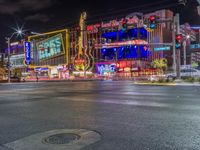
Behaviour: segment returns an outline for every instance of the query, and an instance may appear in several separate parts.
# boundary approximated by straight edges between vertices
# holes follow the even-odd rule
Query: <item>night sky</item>
[[[36,32],[42,32],[69,27],[78,24],[79,16],[82,11],[86,11],[88,15],[87,22],[88,24],[94,22],[111,18],[116,17],[116,18],[127,14],[133,12],[142,12],[146,13],[157,10],[161,9],[166,8],[170,9],[175,12],[179,12],[181,17],[181,23],[188,22],[193,25],[200,25],[200,18],[197,13],[197,8],[198,3],[194,0],[188,0],[187,4],[186,6],[178,4],[177,0],[122,0],[119,2],[112,0],[84,0],[86,1],[80,0],[81,1],[74,0],[70,1],[70,3],[66,0],[0,0],[0,47],[1,51],[6,47],[5,40],[5,36],[11,35],[13,31],[13,27],[21,26],[24,25],[24,29]],[[12,39],[15,40],[15,38]]]

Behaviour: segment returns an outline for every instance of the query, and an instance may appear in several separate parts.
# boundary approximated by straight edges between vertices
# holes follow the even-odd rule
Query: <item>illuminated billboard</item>
[[[110,63],[112,64],[108,63],[104,62],[105,63],[97,63],[96,66],[96,72],[101,75],[105,75],[105,73],[114,73],[116,70],[116,64],[114,63]]]
[[[61,33],[56,35],[39,42],[36,43],[37,48],[38,52],[38,56],[40,60],[44,60],[47,59],[61,55],[65,53],[65,51],[64,47],[62,34]]]

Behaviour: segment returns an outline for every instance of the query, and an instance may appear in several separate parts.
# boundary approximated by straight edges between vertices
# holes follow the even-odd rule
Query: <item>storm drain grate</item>
[[[52,135],[48,137],[47,137],[43,140],[45,143],[52,144],[67,144],[69,143],[80,139],[80,136],[76,134],[70,133],[60,133],[62,134],[58,134]]]

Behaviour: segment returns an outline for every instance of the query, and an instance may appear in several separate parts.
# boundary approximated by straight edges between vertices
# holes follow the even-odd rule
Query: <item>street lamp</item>
[[[18,29],[20,30],[15,31],[17,32],[11,33],[13,34],[9,37],[4,38],[7,40],[8,48],[8,83],[10,83],[10,41],[15,34],[20,35],[22,35],[22,30]]]

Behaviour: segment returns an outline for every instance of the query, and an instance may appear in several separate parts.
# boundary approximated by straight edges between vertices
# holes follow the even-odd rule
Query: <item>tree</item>
[[[1,80],[6,76],[6,72],[4,68],[0,68],[0,80]]]
[[[159,69],[161,72],[159,73],[163,73],[163,71],[166,71],[167,67],[167,59],[165,58],[161,58],[163,59],[155,59],[152,63],[152,67],[155,68]]]
[[[22,72],[20,68],[15,68],[13,71],[15,77],[21,77],[22,76]]]
[[[194,68],[198,67],[198,63],[196,62],[192,62],[192,64],[191,64],[193,68]]]

